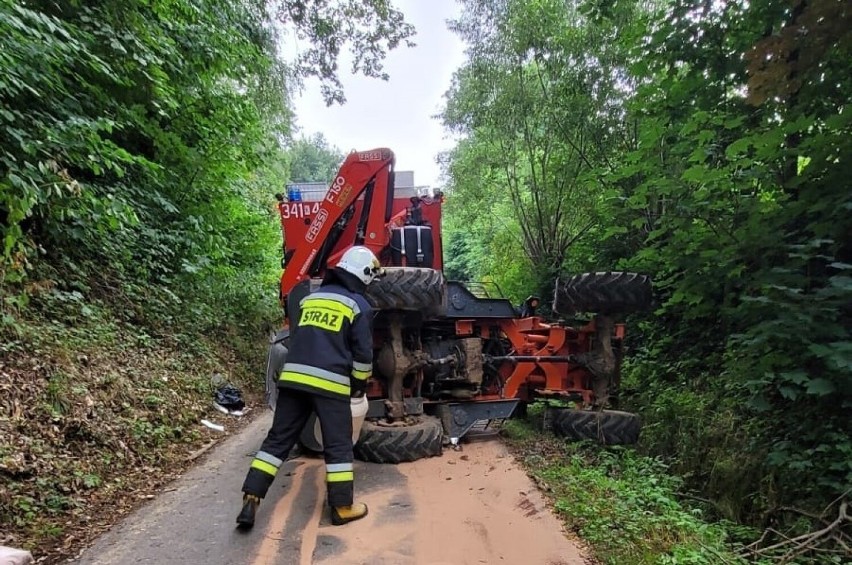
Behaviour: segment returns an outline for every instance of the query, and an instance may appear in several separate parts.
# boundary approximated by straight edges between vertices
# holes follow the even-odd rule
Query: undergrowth
[[[55,562],[185,468],[190,454],[216,434],[200,425],[201,418],[221,419],[211,406],[211,375],[218,373],[244,390],[247,401],[255,400],[263,369],[265,341],[262,332],[228,328],[197,335],[188,331],[156,332],[108,317],[105,312],[93,312],[88,317],[69,323],[41,319],[19,320],[15,332],[6,332],[0,342],[0,524],[0,544],[25,548],[46,562]],[[231,430],[240,425],[234,418],[224,424]]]
[[[736,554],[737,544],[756,537],[757,531],[733,523],[708,521],[701,507],[691,505],[678,494],[682,486],[682,480],[670,473],[661,459],[643,456],[628,448],[615,446],[605,447],[587,442],[571,443],[540,432],[531,420],[511,420],[504,431],[519,460],[550,498],[554,509],[567,526],[591,546],[596,558],[607,565],[659,564],[664,565],[746,563]]]

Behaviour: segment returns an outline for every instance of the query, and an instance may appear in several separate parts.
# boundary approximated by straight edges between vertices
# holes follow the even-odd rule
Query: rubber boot
[[[357,503],[350,506],[332,507],[331,512],[332,524],[338,526],[363,518],[368,514],[368,509],[366,504],[361,503]]]
[[[253,495],[245,494],[243,498],[243,506],[236,520],[239,529],[251,529],[254,524],[256,512],[260,502],[260,498]]]

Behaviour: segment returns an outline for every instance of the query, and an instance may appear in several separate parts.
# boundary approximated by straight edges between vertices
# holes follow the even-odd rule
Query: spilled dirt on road
[[[204,461],[174,482],[169,488],[100,538],[75,561],[78,565],[112,565],[118,563],[156,564],[178,562],[189,565],[443,565],[586,565],[591,563],[577,542],[569,538],[533,483],[497,437],[465,443],[460,451],[446,450],[442,456],[398,465],[382,465],[355,461],[356,500],[369,504],[369,516],[340,528],[332,525],[325,499],[325,472],[323,458],[303,456],[285,462],[259,510],[255,527],[248,533],[235,530],[242,480],[272,418],[266,414],[204,456]]]
[[[418,524],[427,527],[418,538],[418,562],[436,565],[440,563],[459,565],[486,563],[537,563],[551,565],[570,565],[586,563],[576,545],[566,537],[560,521],[550,512],[542,495],[497,439],[466,444],[461,452],[450,451],[442,457],[410,466],[404,472],[409,478],[418,515]]]
[[[395,466],[397,478],[378,488],[359,489],[360,497],[371,506],[371,515],[359,522],[332,531],[341,552],[323,552],[321,539],[313,556],[313,563],[343,563],[381,565],[473,565],[499,563],[514,564],[575,565],[591,563],[583,555],[577,544],[567,537],[560,522],[549,510],[543,497],[497,438],[465,444],[461,451],[446,451],[443,456]]]

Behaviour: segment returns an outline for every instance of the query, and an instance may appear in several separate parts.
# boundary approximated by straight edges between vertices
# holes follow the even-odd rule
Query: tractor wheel
[[[385,277],[374,280],[367,288],[366,297],[373,307],[380,310],[407,310],[422,311],[430,316],[439,313],[444,306],[445,298],[445,283],[443,275],[440,271],[432,269],[408,267],[387,267]]]
[[[649,276],[630,272],[598,272],[581,274],[563,280],[557,279],[555,289],[553,310],[561,314],[572,314],[578,312],[592,312],[608,314],[628,313],[646,309],[651,305],[652,299],[651,280]]]
[[[429,416],[420,416],[415,424],[397,427],[391,426],[384,426],[368,420],[363,423],[360,438],[354,449],[356,457],[361,460],[374,463],[389,463],[394,464],[413,461],[428,457],[441,455],[443,428],[439,419]]]
[[[553,412],[550,418],[552,429],[555,434],[571,440],[592,440],[607,445],[631,445],[637,442],[640,434],[641,422],[638,415],[626,412],[606,410],[600,411],[586,411],[570,409],[551,409]]]

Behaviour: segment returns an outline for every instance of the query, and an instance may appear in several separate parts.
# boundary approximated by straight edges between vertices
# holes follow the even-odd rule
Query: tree
[[[390,0],[343,0],[315,2],[303,0],[273,0],[272,5],[277,20],[287,26],[292,26],[298,38],[308,40],[308,46],[298,57],[295,64],[296,76],[315,76],[321,80],[321,90],[327,104],[346,102],[337,73],[339,56],[343,47],[348,44],[353,58],[351,72],[387,80],[388,76],[383,70],[382,62],[387,52],[403,44],[410,47],[414,45],[410,39],[415,33],[414,27],[405,22],[402,12],[394,8]]]
[[[287,98],[301,76],[317,76],[327,84],[330,98],[342,100],[336,73],[341,48],[349,44],[359,72],[381,77],[381,58],[414,32],[389,3],[272,1],[128,2],[119,9],[107,2],[40,1],[0,1],[0,144],[0,278],[4,319],[9,322],[30,296],[28,281],[33,278],[52,295],[69,291],[124,302],[128,297],[139,306],[120,309],[121,315],[148,319],[193,311],[187,304],[198,306],[262,304],[277,265],[274,255],[280,235],[268,207],[269,186],[284,185],[286,156],[281,141],[289,135],[291,115]],[[277,31],[282,21],[312,42],[291,70],[278,57]],[[195,311],[197,319],[213,320],[223,317]]]
[[[625,79],[626,51],[613,41],[617,31],[624,33],[628,22],[635,22],[636,9],[621,13],[616,23],[603,19],[592,23],[581,5],[552,0],[531,3],[511,0],[465,1],[463,16],[451,26],[470,45],[468,63],[456,73],[442,116],[446,127],[467,138],[450,156],[448,170],[454,194],[481,193],[481,197],[504,202],[543,296],[552,294],[552,282],[569,260],[568,250],[590,231],[605,224],[597,212],[608,187],[605,179],[609,156],[628,134],[623,113],[618,111],[630,81]],[[480,190],[484,180],[496,190]]]
[[[622,191],[611,212],[631,231],[623,236],[644,241],[627,264],[655,273],[662,306],[646,338],[667,345],[651,347],[636,386],[653,392],[682,383],[684,374],[711,399],[703,423],[717,421],[717,414],[734,414],[740,430],[749,430],[748,454],[729,466],[718,463],[725,455],[704,449],[699,442],[681,446],[681,461],[692,461],[690,468],[712,469],[699,474],[714,497],[741,499],[731,506],[740,517],[785,503],[817,506],[841,494],[852,479],[852,469],[844,464],[852,450],[846,413],[852,404],[852,367],[847,363],[850,340],[849,238],[851,196],[843,177],[851,173],[848,163],[835,157],[850,148],[846,88],[849,84],[849,33],[827,22],[850,17],[837,3],[795,3],[792,10],[771,2],[717,6],[672,2],[632,69],[646,79],[629,106],[639,120],[637,149],[623,155],[612,176]],[[793,52],[811,61],[806,67],[791,63]],[[763,490],[768,477],[783,487],[776,491]],[[774,70],[779,58],[789,61],[782,71]]]
[[[831,501],[843,496],[852,482],[852,424],[847,414],[852,406],[852,246],[852,193],[849,189],[851,128],[848,104],[852,40],[849,4],[840,0],[731,3],[696,1],[646,2],[470,0],[457,28],[469,45],[469,62],[457,75],[444,114],[445,124],[466,136],[448,157],[450,216],[473,217],[488,202],[502,207],[503,234],[520,233],[521,248],[536,270],[580,260],[594,267],[639,270],[653,275],[660,307],[652,317],[634,319],[630,335],[639,353],[625,362],[625,377],[634,394],[624,398],[647,419],[645,446],[666,458],[729,517],[762,523],[784,519],[783,506],[809,508],[818,514]],[[583,224],[562,223],[555,211],[565,206],[593,225],[577,239]],[[471,264],[497,276],[512,269],[482,261]],[[447,223],[460,231],[471,222]],[[565,242],[571,242],[573,253],[565,255]]]
[[[345,157],[342,151],[336,147],[330,146],[322,133],[317,133],[310,137],[300,137],[289,150],[290,162],[290,178],[292,182],[330,182]]]

